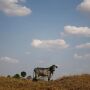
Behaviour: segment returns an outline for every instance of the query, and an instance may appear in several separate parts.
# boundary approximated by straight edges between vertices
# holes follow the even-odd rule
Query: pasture
[[[39,81],[35,82],[31,80],[24,79],[20,79],[12,78],[13,77],[9,78],[5,77],[0,77],[0,90],[90,90],[90,75],[85,74],[83,75],[68,76],[66,76],[56,80],[47,82],[48,81]]]

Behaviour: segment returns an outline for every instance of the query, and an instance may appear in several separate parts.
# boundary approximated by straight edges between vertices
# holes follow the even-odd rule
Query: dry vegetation
[[[76,75],[78,76],[73,76],[63,77],[60,79],[53,81],[48,82],[46,81],[42,81],[34,82],[30,80],[18,79],[12,78],[0,77],[0,90],[90,90],[90,75],[79,75],[81,76]]]

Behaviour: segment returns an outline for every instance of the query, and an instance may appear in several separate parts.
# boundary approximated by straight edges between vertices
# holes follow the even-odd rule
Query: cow
[[[49,80],[50,80],[53,75],[53,74],[55,70],[55,68],[59,68],[57,67],[59,66],[53,65],[47,68],[38,67],[34,69],[33,74],[33,80],[39,80],[37,79],[41,76],[42,77],[47,77],[49,82]]]

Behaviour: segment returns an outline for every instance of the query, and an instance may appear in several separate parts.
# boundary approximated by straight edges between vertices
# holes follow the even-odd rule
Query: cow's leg
[[[48,76],[48,81],[50,81],[50,78]]]
[[[38,74],[37,75],[36,73],[35,78],[38,79]]]
[[[51,75],[48,76],[48,81],[50,81],[51,77]]]
[[[35,74],[35,78],[34,76],[33,80],[36,81],[38,80],[38,76],[36,72]]]

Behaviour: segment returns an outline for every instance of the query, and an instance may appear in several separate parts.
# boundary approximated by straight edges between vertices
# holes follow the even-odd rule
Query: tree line
[[[27,76],[27,73],[24,71],[22,71],[19,75],[18,73],[13,75],[14,76],[9,75],[7,76],[8,78],[12,77],[18,79],[23,78],[21,79],[26,79],[24,78],[28,79],[32,79],[32,77],[31,76]]]

